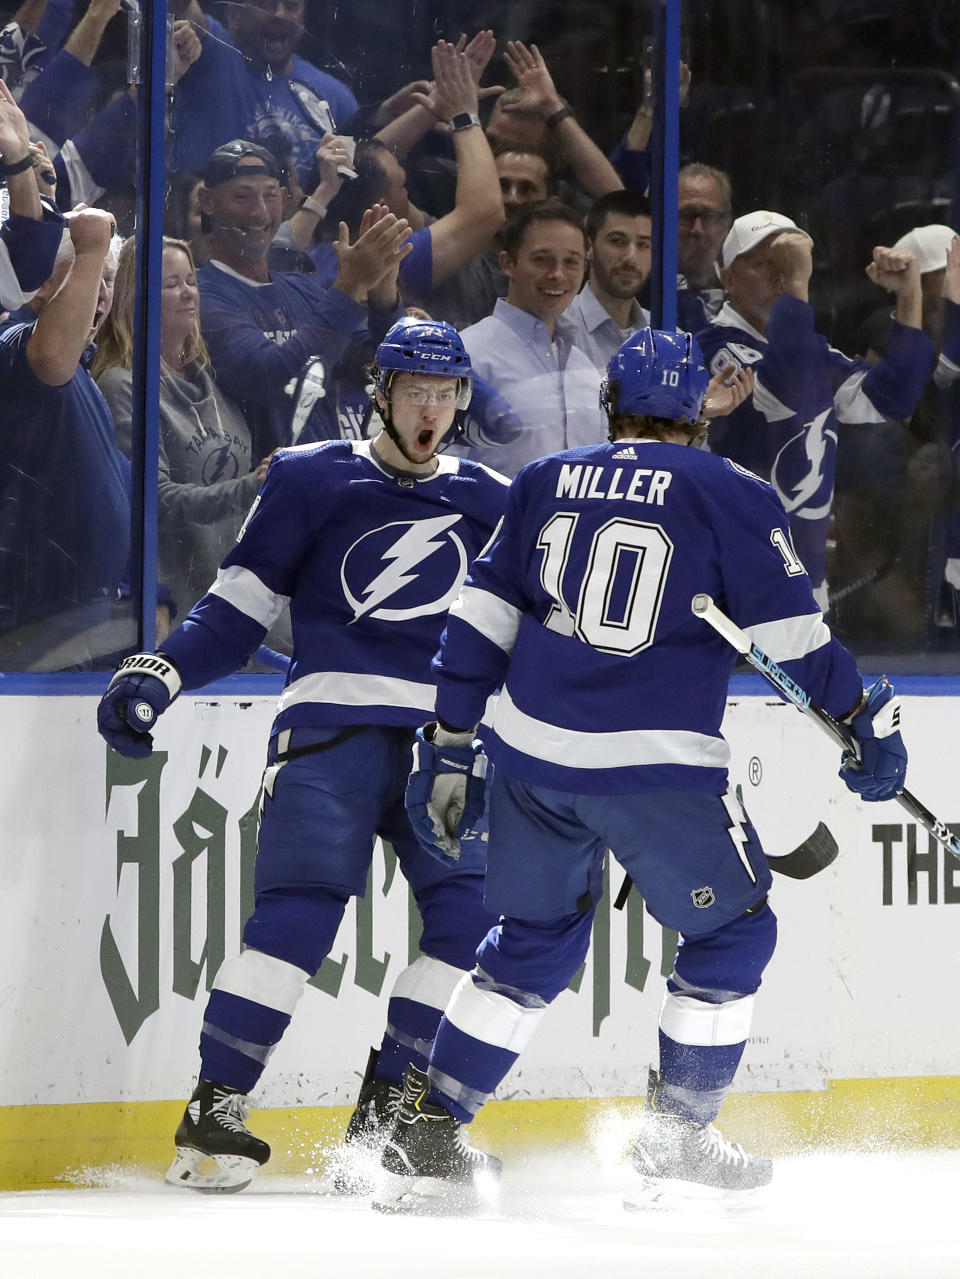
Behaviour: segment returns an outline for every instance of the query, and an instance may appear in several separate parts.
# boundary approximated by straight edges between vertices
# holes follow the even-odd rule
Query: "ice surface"
[[[508,1157],[498,1209],[473,1217],[387,1217],[372,1211],[367,1200],[336,1197],[325,1178],[272,1178],[265,1172],[245,1193],[227,1196],[199,1195],[122,1171],[87,1171],[88,1188],[0,1194],[0,1273],[4,1279],[248,1279],[392,1279],[396,1277],[513,1279],[611,1277],[690,1279],[939,1279],[960,1275],[960,1153],[816,1154],[778,1159],[774,1182],[748,1210],[709,1205],[627,1213],[621,1204],[627,1169],[594,1152]]]

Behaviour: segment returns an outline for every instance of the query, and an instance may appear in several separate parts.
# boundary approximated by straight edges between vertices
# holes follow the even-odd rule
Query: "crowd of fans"
[[[511,475],[535,456],[604,438],[598,391],[605,364],[629,333],[649,322],[651,105],[645,90],[619,142],[602,148],[583,124],[588,104],[563,97],[540,48],[487,30],[423,50],[422,77],[361,105],[352,86],[301,56],[306,0],[245,0],[208,13],[196,0],[172,0],[168,66],[167,220],[161,279],[158,626],[161,637],[205,590],[252,503],[274,450],[291,444],[367,436],[377,429],[366,368],[383,333],[404,311],[448,321],[461,330],[478,381],[449,448]],[[707,162],[687,136],[679,182],[677,323],[698,334],[713,378],[706,402],[708,446],[773,482],[790,516],[794,545],[837,629],[862,651],[960,650],[960,411],[960,242],[945,221],[922,221],[865,259],[855,339],[843,354],[818,330],[816,221],[801,210],[747,209],[729,173]],[[0,33],[0,178],[4,183],[0,259],[0,671],[104,668],[135,641],[136,550],[131,540],[135,222],[136,57],[115,57],[117,29],[137,31],[135,0],[25,0]],[[686,101],[692,78],[684,65],[680,84]]]

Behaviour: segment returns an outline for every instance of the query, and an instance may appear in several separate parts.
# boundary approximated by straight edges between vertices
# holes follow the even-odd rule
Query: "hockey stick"
[[[824,869],[835,861],[839,852],[839,847],[835,838],[825,823],[821,821],[813,832],[791,852],[778,856],[767,855],[767,861],[773,871],[795,879],[806,879]],[[738,784],[735,792],[738,803],[743,807],[742,787]]]
[[[859,744],[851,730],[836,720],[825,709],[814,702],[802,687],[798,684],[719,609],[708,594],[697,594],[691,601],[691,611],[708,623],[737,651],[796,707],[815,721],[828,736],[843,749],[852,753],[858,762],[860,758]],[[903,789],[895,798],[898,803],[939,843],[960,859],[960,839],[907,790]]]

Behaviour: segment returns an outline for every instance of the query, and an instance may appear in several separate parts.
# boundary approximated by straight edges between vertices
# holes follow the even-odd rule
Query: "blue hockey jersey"
[[[813,308],[796,297],[782,294],[772,306],[764,337],[726,303],[714,320],[696,335],[712,375],[730,363],[755,370],[756,384],[752,397],[727,417],[712,420],[708,448],[741,464],[772,483],[790,518],[796,549],[816,588],[824,582],[826,539],[834,486],[838,423],[869,423],[911,416],[933,366],[933,345],[924,331],[895,324],[886,354],[878,364],[848,358],[815,332]]]
[[[626,793],[654,787],[683,787],[723,794],[729,751],[719,731],[736,654],[690,607],[693,595],[707,591],[724,611],[832,713],[846,714],[863,687],[853,658],[831,634],[814,600],[809,579],[792,547],[787,520],[771,486],[727,460],[690,447],[647,440],[622,441],[553,454],[523,467],[511,486],[503,527],[490,551],[475,563],[451,612],[435,667],[438,716],[454,728],[478,724],[488,695],[503,683],[487,744],[490,757],[513,778],[576,793]]]
[[[483,466],[443,456],[433,476],[414,476],[378,462],[369,441],[337,442],[281,450],[272,459],[263,488],[210,590],[160,648],[176,665],[188,690],[241,667],[289,602],[294,650],[274,729],[353,723],[417,727],[433,716],[435,691],[430,671],[447,610],[459,591],[470,563],[489,543],[503,515],[508,481]]]

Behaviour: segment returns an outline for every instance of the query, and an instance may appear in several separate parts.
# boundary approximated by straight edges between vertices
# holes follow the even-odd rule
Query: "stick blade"
[[[772,870],[780,874],[797,879],[806,879],[818,873],[834,862],[838,856],[839,848],[836,840],[826,825],[821,821],[813,833],[792,851],[781,856],[768,856],[767,860]]]

